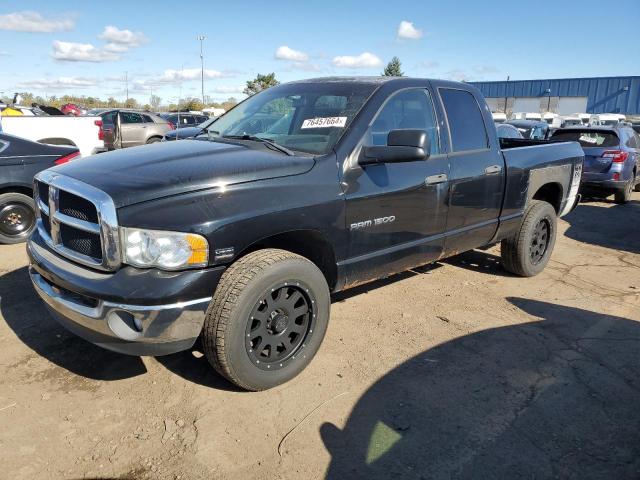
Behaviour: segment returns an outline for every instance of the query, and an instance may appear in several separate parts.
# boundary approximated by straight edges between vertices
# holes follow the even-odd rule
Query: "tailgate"
[[[587,147],[583,148],[585,156],[584,163],[584,173],[604,173],[608,171],[612,162],[612,156],[603,157],[604,152],[612,149],[608,148],[590,148]]]

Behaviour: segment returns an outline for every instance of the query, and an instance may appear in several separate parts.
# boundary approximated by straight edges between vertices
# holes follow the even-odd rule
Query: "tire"
[[[224,273],[207,310],[202,335],[202,342],[205,355],[216,371],[236,385],[246,390],[257,391],[271,388],[286,382],[298,375],[311,361],[319,349],[326,331],[330,310],[329,288],[322,272],[311,262],[305,258],[287,251],[275,249],[264,249],[247,254],[229,267]]]
[[[36,226],[35,201],[30,197],[20,193],[6,193],[0,195],[0,243],[5,244],[14,244],[24,242],[35,228]]]
[[[529,277],[535,276],[545,268],[551,256],[555,243],[557,228],[557,218],[555,209],[548,202],[533,199],[525,214],[519,230],[513,236],[503,240],[501,244],[501,255],[504,268],[508,271],[518,276]],[[544,246],[541,240],[544,239]]]
[[[635,177],[632,177],[625,186],[623,190],[614,193],[614,203],[619,204],[625,204],[631,200],[632,193],[634,189],[635,183]]]
[[[634,191],[639,192],[640,192],[640,180],[635,186]],[[634,177],[637,182],[638,180],[637,174],[635,174],[634,172]]]
[[[161,141],[161,138],[157,137],[152,137],[148,139],[146,143],[149,144],[156,143]]]

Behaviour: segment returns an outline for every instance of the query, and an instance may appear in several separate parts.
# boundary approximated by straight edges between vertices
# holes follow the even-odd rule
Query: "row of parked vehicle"
[[[585,156],[582,178],[582,192],[591,196],[600,197],[614,194],[614,202],[622,204],[628,202],[634,189],[640,192],[640,136],[638,132],[640,125],[635,126],[625,121],[619,119],[615,121],[609,119],[597,121],[593,124],[572,124],[559,128],[554,128],[546,121],[514,119],[495,124],[498,136],[504,143],[520,139],[544,141],[548,140],[561,142],[576,141],[582,146]]]

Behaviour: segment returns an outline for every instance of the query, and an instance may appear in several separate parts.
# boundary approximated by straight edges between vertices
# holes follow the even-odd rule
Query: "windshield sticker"
[[[347,117],[317,117],[319,118],[305,119],[300,129],[320,128],[337,127],[341,128],[346,126]]]

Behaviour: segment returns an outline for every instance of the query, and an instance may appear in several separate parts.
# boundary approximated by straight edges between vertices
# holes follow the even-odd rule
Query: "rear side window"
[[[564,142],[573,141],[579,142],[582,147],[588,148],[593,147],[597,148],[602,147],[619,147],[620,142],[619,138],[615,133],[611,132],[580,130],[565,131],[559,130],[552,135],[551,140]]]
[[[479,106],[473,95],[467,91],[450,89],[443,88],[439,90],[447,115],[450,132],[453,152],[481,149],[486,149],[488,146],[488,139],[484,122]]]
[[[147,123],[154,123],[154,121],[151,117],[147,115],[143,115],[144,121]]]
[[[143,120],[141,115],[136,113],[130,112],[121,112],[120,114],[122,123],[126,124],[143,123]]]

